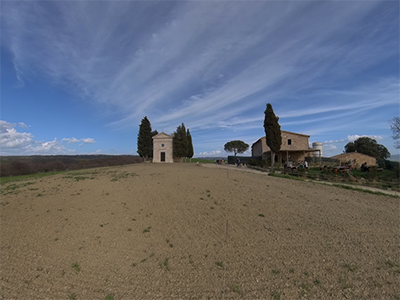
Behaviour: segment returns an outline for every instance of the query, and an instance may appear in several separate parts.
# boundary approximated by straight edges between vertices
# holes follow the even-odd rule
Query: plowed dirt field
[[[12,182],[2,186],[1,207],[1,299],[229,299],[399,299],[400,273],[399,231],[400,227],[400,199],[312,183],[272,177],[264,174],[240,172],[235,169],[205,168],[195,164],[144,164],[76,171],[25,181]]]

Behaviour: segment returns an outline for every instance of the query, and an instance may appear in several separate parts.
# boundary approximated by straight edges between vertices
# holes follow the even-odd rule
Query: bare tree
[[[396,149],[400,149],[400,117],[394,117],[393,119],[389,121],[390,127],[392,131],[392,137],[395,141],[394,144]]]

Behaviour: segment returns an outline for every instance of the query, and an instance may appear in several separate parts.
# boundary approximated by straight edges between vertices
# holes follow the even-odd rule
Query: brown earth
[[[310,182],[303,182],[267,176],[263,174],[241,172],[234,169],[205,168],[195,164],[145,164],[132,165],[70,172],[23,182],[11,182],[2,187],[1,208],[1,299],[107,299],[218,299],[223,298],[268,299],[400,299],[399,232],[400,199],[392,197],[368,194]]]

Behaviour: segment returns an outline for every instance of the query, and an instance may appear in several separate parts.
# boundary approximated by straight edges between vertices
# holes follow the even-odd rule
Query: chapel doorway
[[[164,152],[159,153],[161,154],[161,159],[160,160],[161,162],[165,162],[165,152]]]

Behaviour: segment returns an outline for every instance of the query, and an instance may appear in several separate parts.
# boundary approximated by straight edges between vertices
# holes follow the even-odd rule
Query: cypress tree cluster
[[[173,152],[175,157],[179,157],[180,158],[186,157],[190,158],[194,155],[193,150],[192,138],[188,128],[187,132],[184,123],[181,123],[183,124],[179,125],[173,135]]]

